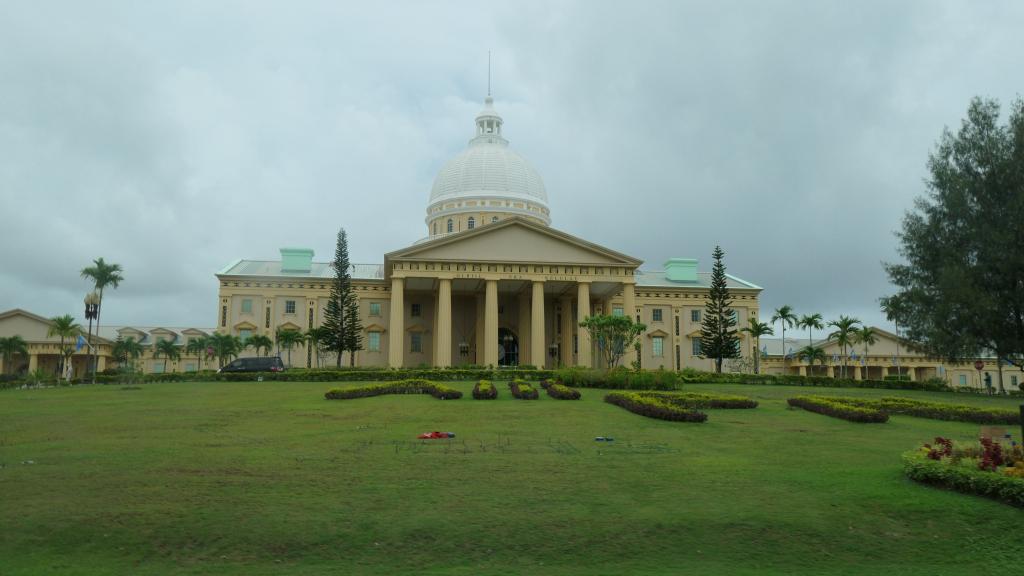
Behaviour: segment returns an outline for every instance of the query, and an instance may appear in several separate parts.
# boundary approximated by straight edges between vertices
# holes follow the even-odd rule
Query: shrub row
[[[576,388],[588,388],[634,390],[677,390],[681,384],[680,373],[671,371],[660,370],[648,370],[634,371],[621,367],[610,370],[579,368],[566,368],[553,371],[556,379],[568,386]]]
[[[581,396],[580,392],[561,383],[548,381],[546,386],[542,383],[550,397],[561,400],[579,400]]]
[[[428,394],[439,399],[458,399],[462,397],[462,392],[458,390],[445,385],[420,379],[412,379],[399,381],[368,385],[345,389],[332,389],[325,393],[325,399],[351,399],[390,394]]]
[[[757,385],[775,385],[821,387],[885,389],[940,391],[950,391],[944,380],[938,379],[911,381],[905,379],[865,380],[843,379],[824,376],[812,376],[734,373],[720,373],[704,372],[685,368],[679,376],[681,383],[723,383]]]
[[[509,387],[513,397],[523,400],[534,400],[539,399],[539,392],[529,383],[523,380],[517,380],[509,381]]]
[[[488,399],[492,400],[497,398],[498,394],[497,388],[488,380],[480,380],[474,387],[472,393],[472,397],[477,400]]]
[[[964,405],[934,402],[898,397],[882,397],[877,403],[880,408],[890,413],[940,420],[965,422],[983,424],[1020,424],[1020,412],[1005,409],[983,408]]]
[[[693,422],[701,423],[707,420],[707,414],[696,410],[677,406],[657,397],[631,392],[613,392],[605,395],[605,402],[621,407],[633,413],[652,418],[674,421]]]
[[[883,411],[878,409],[854,405],[839,398],[828,398],[808,396],[801,396],[788,399],[789,406],[804,408],[803,409],[821,414],[854,422],[865,423],[883,423],[888,421],[889,415]]]
[[[961,492],[991,497],[1016,506],[1024,507],[1024,479],[1008,475],[979,470],[975,467],[965,466],[928,458],[926,454],[919,451],[912,451],[903,454],[903,468],[906,475],[914,481],[951,489]]]
[[[696,409],[752,409],[758,407],[758,402],[745,396],[725,394],[695,393],[689,392],[683,393],[641,392],[641,396],[655,397],[680,407]]]

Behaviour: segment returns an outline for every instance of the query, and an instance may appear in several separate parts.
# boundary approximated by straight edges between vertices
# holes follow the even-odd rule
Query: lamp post
[[[84,300],[85,308],[85,317],[89,320],[88,329],[88,335],[89,353],[87,366],[87,371],[92,370],[92,383],[95,384],[96,379],[95,360],[95,349],[92,342],[92,321],[97,318],[99,306],[99,295],[94,291],[86,295]],[[99,327],[97,322],[97,333]]]

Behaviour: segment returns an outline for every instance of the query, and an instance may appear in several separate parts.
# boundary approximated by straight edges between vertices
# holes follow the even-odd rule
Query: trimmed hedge
[[[445,385],[420,379],[412,379],[400,381],[369,385],[345,389],[332,389],[325,393],[325,399],[355,399],[390,394],[429,394],[438,399],[458,399],[462,397],[462,392],[458,390]]]
[[[1020,423],[1020,415],[1018,411],[992,408],[983,408],[964,405],[925,401],[899,397],[883,397],[877,403],[883,410],[892,413],[931,419],[950,421],[956,421],[983,424],[1008,424],[1012,425]]]
[[[696,410],[680,407],[654,396],[631,392],[611,392],[604,397],[605,402],[621,407],[633,413],[652,418],[674,421],[702,423],[707,420],[707,414]]]
[[[1018,507],[1024,507],[1024,479],[994,472],[984,471],[965,465],[961,465],[928,458],[924,452],[917,450],[903,454],[903,469],[905,474],[914,481],[950,489],[965,493],[990,497]]]
[[[661,370],[648,370],[634,371],[621,367],[610,370],[579,368],[567,368],[556,370],[555,375],[556,379],[567,386],[575,388],[588,388],[634,390],[677,390],[681,384],[681,374],[677,372]]]
[[[497,398],[498,394],[497,388],[488,380],[480,380],[474,387],[472,393],[472,398],[479,400],[492,400]]]
[[[526,381],[520,380],[514,380],[509,383],[509,387],[513,397],[523,400],[535,400],[539,399],[539,391]]]
[[[758,407],[758,402],[745,396],[726,394],[695,393],[691,392],[679,393],[650,392],[641,392],[639,395],[658,398],[675,405],[682,407],[696,409],[752,409]]]
[[[581,396],[580,392],[574,389],[557,382],[548,382],[548,385],[544,387],[550,397],[561,400],[579,400]]]
[[[883,423],[888,421],[889,415],[885,412],[877,409],[859,406],[847,402],[842,398],[832,398],[805,396],[800,396],[786,400],[790,406],[797,407],[813,412],[858,423]]]
[[[679,376],[681,383],[720,383],[758,385],[771,385],[823,387],[885,389],[939,391],[952,391],[942,380],[911,381],[907,380],[859,380],[835,378],[824,376],[808,376],[765,374],[725,373],[702,372],[685,368]]]

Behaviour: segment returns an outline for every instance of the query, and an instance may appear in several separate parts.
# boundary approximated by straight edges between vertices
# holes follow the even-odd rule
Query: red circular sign
[[[974,366],[979,371],[983,369],[984,367],[984,362],[980,360],[976,360],[978,361],[975,361]]]

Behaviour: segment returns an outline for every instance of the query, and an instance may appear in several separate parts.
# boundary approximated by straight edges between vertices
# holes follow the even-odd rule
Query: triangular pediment
[[[554,229],[517,217],[421,243],[385,255],[387,260],[475,261],[606,266],[623,266],[638,267],[642,261]]]

